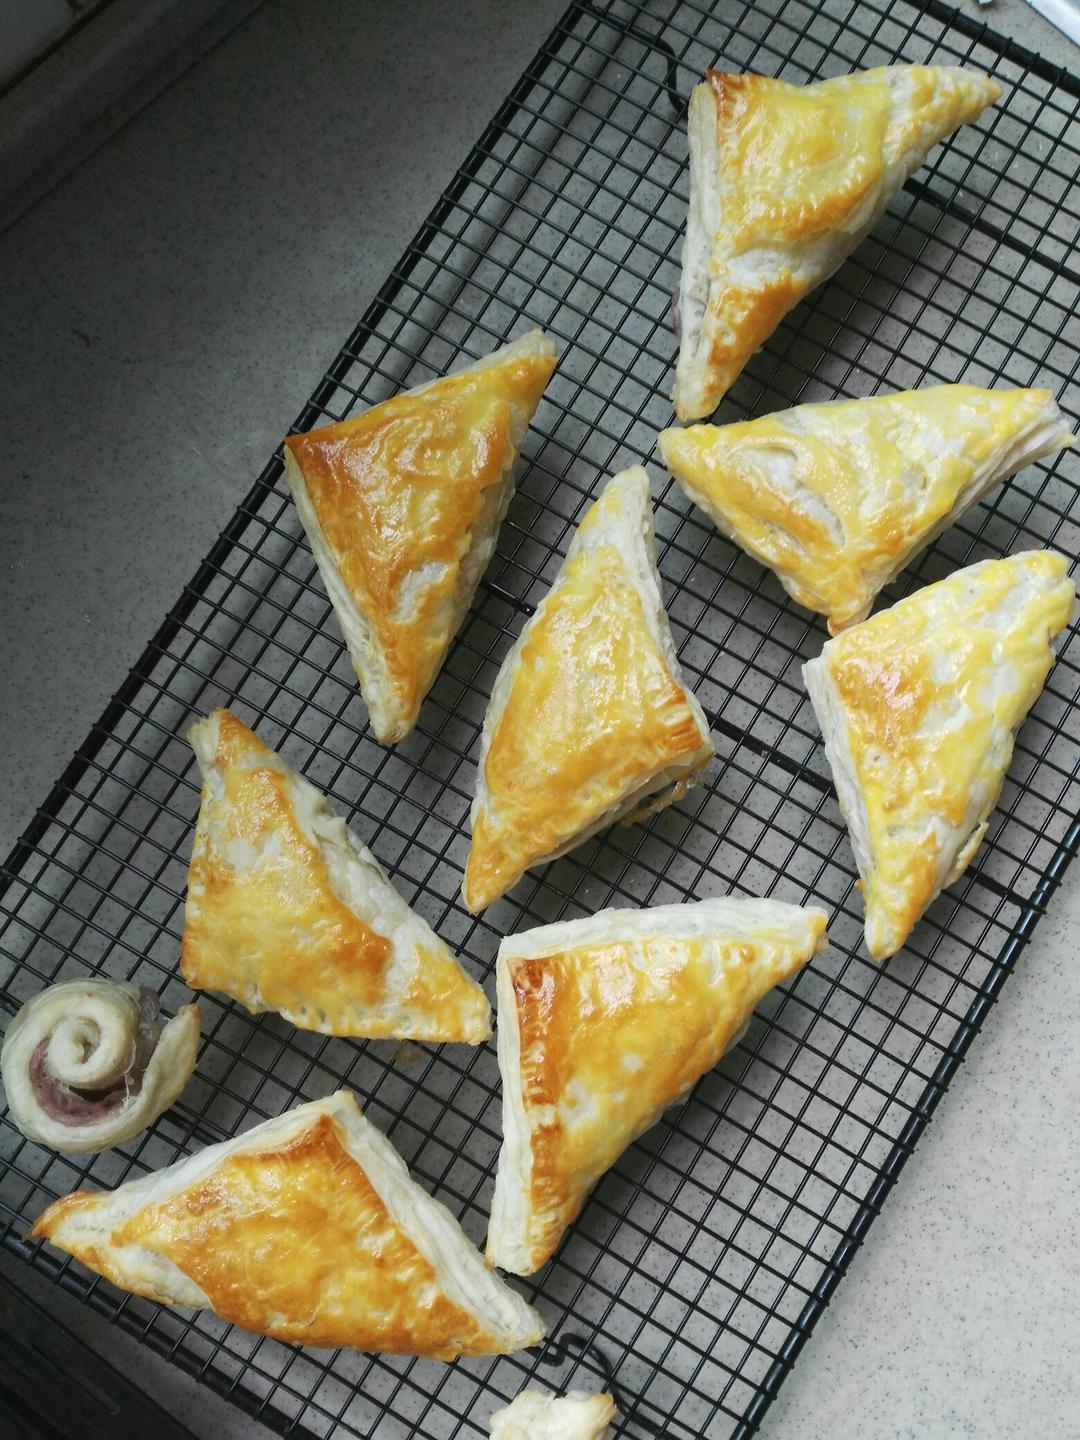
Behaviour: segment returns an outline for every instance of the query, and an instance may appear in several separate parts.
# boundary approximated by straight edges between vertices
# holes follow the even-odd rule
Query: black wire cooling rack
[[[705,786],[642,826],[614,830],[527,879],[477,921],[458,904],[479,730],[495,672],[605,475],[648,456],[665,423],[675,344],[668,324],[687,198],[685,96],[708,65],[777,73],[799,81],[894,60],[974,64],[999,76],[1006,91],[999,105],[935,152],[845,267],[792,313],[734,387],[720,418],[737,418],[808,400],[949,381],[1050,386],[1073,419],[1080,413],[1079,81],[940,4],[778,1],[701,6],[573,3],[471,153],[299,417],[297,429],[339,418],[540,323],[555,337],[563,357],[525,445],[516,498],[474,608],[410,739],[391,751],[377,746],[275,456],[13,851],[6,867],[0,954],[8,1013],[48,981],[95,971],[158,986],[171,1013],[188,997],[176,975],[198,775],[182,733],[194,716],[226,702],[327,792],[437,930],[486,975],[503,932],[616,904],[641,905],[736,892],[824,902],[831,911],[831,949],[765,1003],[744,1042],[610,1172],[546,1270],[524,1288],[551,1323],[547,1346],[512,1358],[454,1364],[295,1349],[232,1329],[209,1314],[170,1313],[119,1292],[22,1235],[48,1200],[77,1186],[107,1187],[343,1084],[353,1088],[414,1169],[482,1243],[501,1129],[494,1048],[398,1046],[318,1037],[203,995],[204,1038],[196,1076],[179,1104],[138,1140],[80,1165],[4,1131],[3,1242],[116,1322],[283,1433],[306,1436],[471,1437],[529,1378],[614,1386],[626,1437],[750,1436],[814,1325],[1080,843],[1079,645],[1075,628],[1020,739],[1002,800],[975,865],[931,910],[906,949],[879,971],[864,958],[852,859],[799,671],[826,636],[760,567],[718,537],[652,462],[662,574],[682,663],[711,719],[719,750]],[[1074,556],[1080,546],[1080,456],[1025,470],[945,534],[893,588],[889,599],[986,555],[1048,544]]]

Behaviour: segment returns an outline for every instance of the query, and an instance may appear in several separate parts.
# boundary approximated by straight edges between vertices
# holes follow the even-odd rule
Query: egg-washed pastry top
[[[345,637],[377,737],[385,744],[400,741],[411,730],[494,551],[497,532],[513,494],[513,471],[520,447],[556,363],[554,345],[535,329],[485,359],[434,382],[401,393],[355,417],[285,440],[286,475],[301,519]]]
[[[522,1275],[534,1272],[549,1258],[595,1184],[634,1139],[646,1130],[738,1041],[759,1002],[771,988],[800,969],[825,941],[826,913],[771,900],[717,899],[641,910],[612,910],[508,937],[501,942],[497,964],[499,1064],[503,1088],[503,1144],[499,1159],[486,1254],[488,1263]]]
[[[35,1223],[28,1238],[45,1238],[121,1288],[160,1303],[206,1309],[250,1331],[297,1344],[422,1355],[448,1360],[460,1355],[505,1354],[538,1342],[545,1332],[541,1317],[487,1267],[450,1212],[414,1182],[395,1148],[362,1114],[351,1094],[343,1091],[305,1105],[108,1193],[75,1192],[54,1202]]]
[[[963,873],[981,843],[1012,757],[1015,733],[1040,694],[1054,658],[1051,641],[1069,622],[1075,595],[1065,558],[1045,550],[975,564],[923,589],[827,643],[819,657],[805,664],[804,677],[818,720],[860,874],[866,912],[865,935],[870,956],[880,961],[897,952],[931,901]]]
[[[678,303],[680,346],[673,399],[678,417],[684,421],[710,415],[749,359],[804,294],[830,275],[871,229],[900,185],[924,162],[931,147],[962,124],[972,121],[1002,93],[997,81],[977,72],[954,67],[892,66],[858,72],[803,86],[764,76],[713,71],[692,92],[689,110],[690,200]]]
[[[719,427],[704,424],[664,430],[658,443],[666,465],[685,490],[726,535],[773,570],[796,601],[827,616],[832,634],[866,617],[877,594],[920,550],[991,488],[1027,464],[1074,442],[1050,391],[1026,389],[987,390],[965,385],[945,385],[883,396],[805,405],[745,422]]]
[[[443,941],[397,893],[373,855],[332,811],[325,797],[229,711],[219,709],[188,732],[203,776],[202,798],[189,872],[180,970],[190,987],[223,991],[254,1012],[274,1010],[299,1027],[329,1034],[480,1043],[490,1035],[490,1008],[481,987],[468,977]]]
[[[530,1387],[520,1392],[510,1405],[492,1414],[489,1422],[490,1440],[607,1440],[611,1433],[610,1426],[617,1414],[613,1396],[606,1392],[595,1394],[572,1390],[563,1395],[554,1395]]]
[[[527,868],[549,861],[615,821],[674,800],[714,753],[707,722],[695,698],[683,682],[660,592],[648,479],[642,467],[632,467],[612,479],[582,520],[550,590],[500,667],[484,723],[472,815],[472,839],[462,891],[467,908],[477,913],[518,882]]]

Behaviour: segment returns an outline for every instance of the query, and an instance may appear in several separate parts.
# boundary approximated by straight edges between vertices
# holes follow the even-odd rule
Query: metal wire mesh
[[[1048,385],[1074,418],[1080,410],[1079,82],[938,4],[780,1],[705,8],[608,0],[571,6],[453,181],[299,418],[298,429],[343,416],[541,323],[563,355],[524,448],[515,500],[478,600],[411,737],[392,751],[372,742],[347,656],[274,458],[9,859],[0,933],[3,1002],[9,1013],[46,982],[95,971],[158,986],[171,1013],[186,997],[176,971],[198,778],[182,732],[195,715],[227,703],[328,793],[425,917],[485,975],[502,933],[616,904],[640,905],[735,892],[824,902],[832,912],[830,950],[764,1004],[743,1043],[607,1175],[553,1261],[526,1289],[550,1321],[551,1340],[535,1354],[454,1364],[296,1349],[134,1299],[20,1237],[48,1199],[83,1184],[107,1187],[343,1084],[352,1087],[413,1168],[482,1243],[501,1128],[495,1050],[353,1042],[311,1035],[206,994],[198,1074],[178,1104],[142,1138],[81,1164],[30,1145],[5,1121],[0,1189],[5,1245],[285,1434],[470,1437],[532,1376],[567,1384],[582,1367],[617,1390],[623,1436],[745,1436],[753,1433],[1078,845],[1080,645],[1075,628],[1020,739],[1001,803],[975,865],[933,907],[905,950],[880,971],[864,960],[853,861],[798,670],[826,638],[767,573],[717,535],[668,482],[659,484],[660,565],[681,660],[712,722],[719,751],[706,785],[644,825],[609,832],[545,869],[475,920],[458,903],[479,729],[498,663],[553,574],[576,519],[609,472],[650,455],[665,423],[674,347],[668,319],[687,198],[684,96],[709,64],[805,80],[892,60],[975,64],[1005,82],[1003,102],[936,152],[841,271],[792,313],[734,387],[721,420],[806,401],[944,381]],[[981,557],[1048,543],[1073,556],[1080,545],[1080,466],[1076,453],[1025,471],[944,535],[889,592],[889,600]]]

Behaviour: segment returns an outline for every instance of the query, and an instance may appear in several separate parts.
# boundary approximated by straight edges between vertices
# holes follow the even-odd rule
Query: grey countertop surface
[[[407,0],[388,6],[339,0],[271,0],[0,237],[0,407],[6,438],[0,513],[0,692],[6,752],[0,847],[9,847],[230,514],[463,155],[563,7],[561,0],[506,6],[490,0],[444,5]],[[1075,1199],[1080,1183],[1080,965],[1080,870],[1074,869],[769,1416],[764,1434],[801,1439],[1080,1435],[1080,1227]],[[67,1323],[139,1379],[202,1437],[266,1434],[265,1430],[20,1266],[19,1277]],[[1080,70],[1080,53],[1016,0],[981,6],[963,6],[1038,51]]]

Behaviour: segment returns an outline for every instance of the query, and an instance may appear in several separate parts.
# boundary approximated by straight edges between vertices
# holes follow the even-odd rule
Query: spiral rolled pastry
[[[71,1152],[91,1152],[108,1148],[141,1132],[179,1096],[193,1072],[200,1034],[199,1006],[187,1005],[162,1026],[158,993],[152,989],[108,978],[62,982],[46,989],[24,1004],[8,1028],[0,1055],[0,1068],[11,1116],[27,1138],[55,1149]]]

